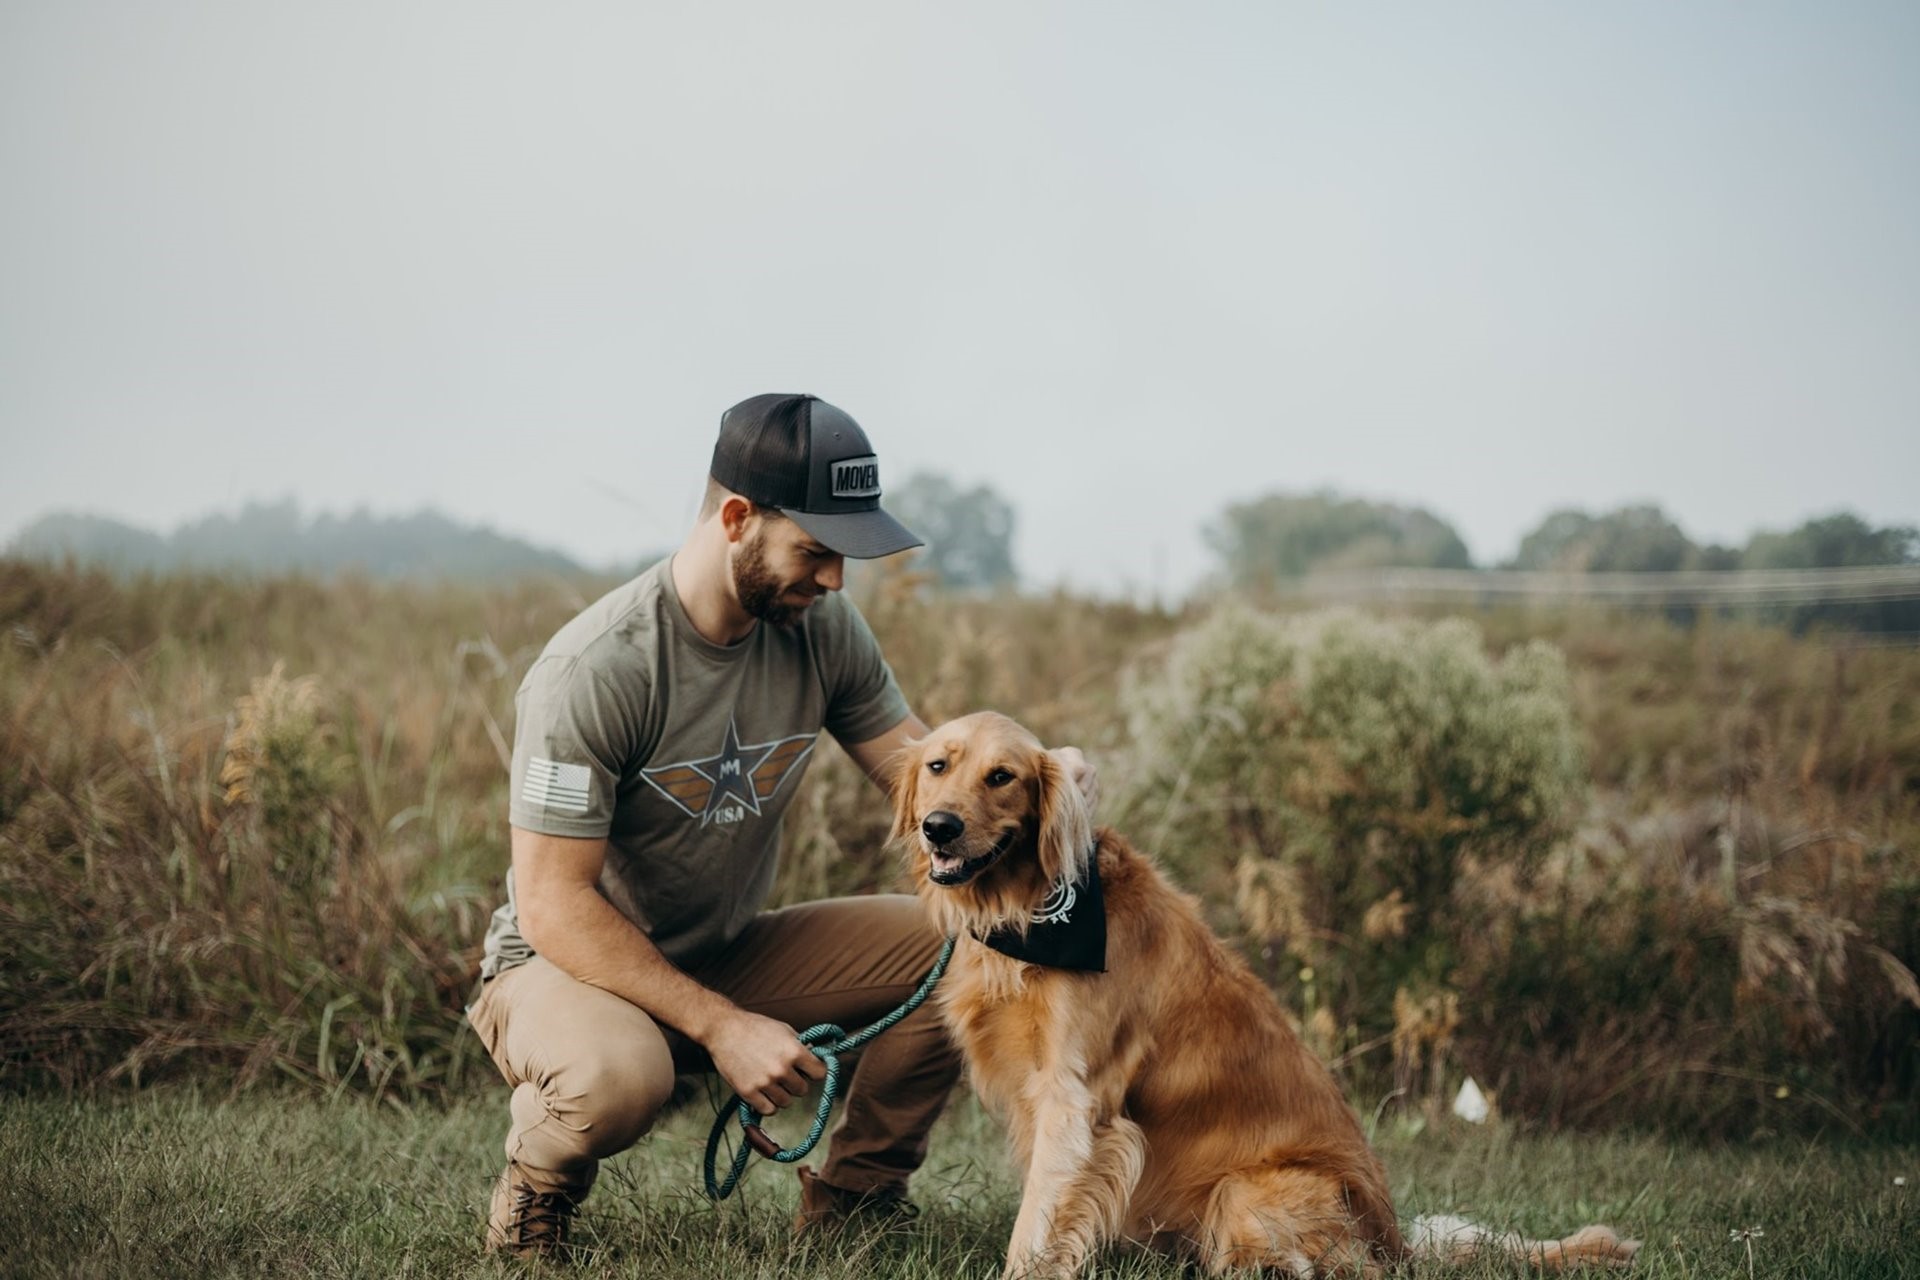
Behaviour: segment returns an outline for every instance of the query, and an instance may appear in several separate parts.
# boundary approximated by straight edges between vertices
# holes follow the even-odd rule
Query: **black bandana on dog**
[[[1017,960],[1047,967],[1105,973],[1106,927],[1097,851],[1088,861],[1085,878],[1074,884],[1055,887],[1044,904],[1036,911],[1024,936],[1010,928],[996,929],[978,940],[988,947]]]

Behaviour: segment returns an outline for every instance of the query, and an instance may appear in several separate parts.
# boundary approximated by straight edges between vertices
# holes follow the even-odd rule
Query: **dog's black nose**
[[[929,841],[936,845],[944,845],[957,838],[963,833],[965,825],[963,820],[953,813],[946,811],[935,811],[926,816],[922,824],[923,833]]]

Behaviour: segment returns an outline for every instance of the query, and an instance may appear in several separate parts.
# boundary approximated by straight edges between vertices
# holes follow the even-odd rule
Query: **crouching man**
[[[680,1073],[713,1071],[763,1116],[799,1098],[825,1071],[794,1030],[820,1022],[864,1027],[906,1000],[931,966],[940,945],[914,898],[892,895],[826,900],[763,912],[774,876],[781,819],[824,727],[878,783],[894,750],[923,733],[859,611],[839,593],[845,558],[885,557],[921,543],[881,507],[878,462],[862,429],[847,414],[809,395],[758,395],[723,414],[705,500],[693,530],[674,555],[591,605],[556,633],[519,688],[511,783],[511,860],[506,899],[487,933],[482,990],[467,1015],[512,1090],[505,1167],[491,1198],[487,1247],[519,1253],[558,1251],[603,1159],[632,1146],[654,1124]],[[798,1231],[911,1211],[906,1189],[960,1067],[931,1007],[922,1007],[863,1050],[819,1176],[803,1169]],[[1077,751],[1064,758],[1090,796],[1094,778]]]

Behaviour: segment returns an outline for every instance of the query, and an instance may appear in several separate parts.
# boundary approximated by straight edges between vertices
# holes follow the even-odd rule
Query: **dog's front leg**
[[[1032,1153],[1004,1273],[1007,1278],[1075,1276],[1095,1248],[1116,1235],[1145,1163],[1145,1138],[1137,1125],[1121,1116],[1099,1119],[1095,1101],[1082,1081],[1058,1082],[1035,1100]]]

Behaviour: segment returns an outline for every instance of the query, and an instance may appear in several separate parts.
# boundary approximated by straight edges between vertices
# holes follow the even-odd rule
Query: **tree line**
[[[63,513],[46,516],[23,529],[6,548],[7,554],[30,560],[65,560],[127,574],[203,571],[250,575],[354,571],[379,578],[496,579],[539,573],[583,573],[587,570],[567,556],[482,527],[462,524],[432,510],[388,518],[359,509],[344,517],[303,514],[294,499],[249,503],[235,515],[213,514],[164,535],[104,517]]]
[[[1272,493],[1232,504],[1202,531],[1228,588],[1262,590],[1282,588],[1316,573],[1393,568],[1469,569],[1483,567],[1577,573],[1758,569],[1821,569],[1920,564],[1920,532],[1910,526],[1875,526],[1847,511],[1810,519],[1789,530],[1756,532],[1742,547],[1696,542],[1660,506],[1638,503],[1599,513],[1573,509],[1555,510],[1524,536],[1510,560],[1476,567],[1463,538],[1447,520],[1421,507],[1378,502],[1322,490],[1309,493]],[[162,572],[179,569],[251,573],[360,571],[379,577],[500,578],[536,573],[588,573],[589,568],[562,554],[428,511],[405,517],[305,515],[289,500],[249,504],[236,515],[211,515],[164,536],[96,516],[53,515],[28,526],[8,548],[8,554],[37,559],[68,558],[125,572]],[[1013,590],[1020,582],[1013,550],[1018,521],[1013,504],[988,484],[964,485],[943,474],[922,472],[889,489],[887,507],[927,540],[915,565],[951,590]],[[1880,631],[1920,631],[1920,601],[1792,607],[1785,619],[1796,626],[1825,622]]]
[[[1842,568],[1920,563],[1920,530],[1907,526],[1875,527],[1853,513],[1841,512],[1810,519],[1787,531],[1757,531],[1742,548],[1696,542],[1657,504],[1634,504],[1597,514],[1577,509],[1555,510],[1523,537],[1513,558],[1496,564],[1476,567],[1458,533],[1445,520],[1422,509],[1353,498],[1325,490],[1307,494],[1274,493],[1230,506],[1204,534],[1230,580],[1239,585],[1271,585],[1322,571],[1377,568],[1494,568],[1565,572],[1662,572],[1697,570]]]
[[[1490,568],[1568,573],[1659,573],[1687,571],[1842,569],[1920,564],[1920,531],[1911,526],[1876,526],[1847,511],[1811,518],[1786,531],[1758,531],[1739,547],[1696,542],[1657,504],[1630,504],[1600,514],[1572,508],[1553,511],[1524,536],[1510,560],[1476,567],[1456,530],[1445,520],[1423,509],[1348,497],[1324,490],[1306,494],[1269,494],[1230,506],[1204,533],[1231,587],[1257,590],[1283,588],[1314,573],[1393,568],[1444,569]],[[1763,614],[1799,629],[1822,624],[1883,632],[1920,632],[1920,599],[1856,603],[1792,603],[1763,606]]]

